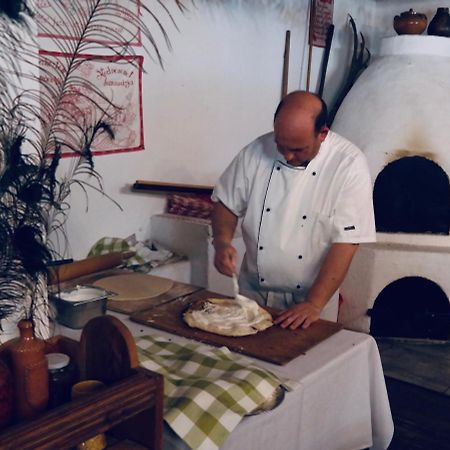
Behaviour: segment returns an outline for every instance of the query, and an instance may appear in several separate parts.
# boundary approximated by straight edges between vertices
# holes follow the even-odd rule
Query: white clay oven
[[[450,164],[450,39],[441,37],[404,35],[383,40],[379,57],[374,59],[352,88],[338,112],[332,128],[359,146],[367,157],[374,185],[374,203],[377,227],[377,243],[360,246],[341,290],[342,299],[339,320],[349,328],[372,333],[381,336],[398,336],[412,338],[450,339],[450,188],[449,184]]]

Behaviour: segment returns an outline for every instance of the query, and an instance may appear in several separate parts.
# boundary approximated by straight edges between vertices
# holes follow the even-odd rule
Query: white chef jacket
[[[325,256],[333,243],[353,243],[374,242],[376,236],[373,210],[371,178],[365,157],[356,146],[331,130],[322,144],[316,157],[306,167],[295,167],[288,164],[277,150],[273,132],[263,135],[244,148],[234,159],[220,178],[212,195],[213,201],[220,201],[237,216],[242,218],[242,230],[246,251],[240,274],[240,284],[242,292],[263,304],[283,309],[303,301],[318,274]],[[333,305],[333,317],[337,312],[337,292],[325,310]]]

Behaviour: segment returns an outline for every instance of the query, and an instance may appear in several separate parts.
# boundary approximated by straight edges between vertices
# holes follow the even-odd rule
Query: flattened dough
[[[140,273],[129,273],[131,274],[116,275],[102,278],[94,282],[93,284],[107,290],[114,292],[119,295],[110,298],[115,301],[133,301],[142,300],[155,297],[163,294],[170,290],[173,285],[173,280]]]
[[[273,325],[272,316],[255,301],[240,296],[240,301],[233,299],[228,299],[210,298],[193,303],[183,314],[183,319],[190,327],[197,328],[213,333],[225,336],[233,336],[233,337],[250,335],[266,329]]]

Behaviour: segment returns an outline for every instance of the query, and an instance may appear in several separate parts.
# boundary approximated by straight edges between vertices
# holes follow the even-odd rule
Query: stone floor
[[[401,381],[425,388],[444,395],[450,396],[450,343],[439,341],[435,343],[429,343],[422,341],[414,343],[406,341],[383,339],[377,339],[385,376]]]
[[[388,450],[450,450],[450,396],[437,393],[421,387],[386,377],[386,382],[394,424],[394,436]]]
[[[450,450],[450,343],[441,343],[413,342],[385,339],[377,339],[386,379],[386,383],[394,422],[394,437],[388,450]]]

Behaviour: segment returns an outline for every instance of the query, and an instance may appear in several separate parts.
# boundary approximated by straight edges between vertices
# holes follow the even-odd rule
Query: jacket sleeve
[[[233,160],[218,180],[211,197],[214,202],[221,202],[238,217],[242,217],[246,211],[248,202],[250,181],[248,171],[249,162],[247,160],[247,148],[244,148]]]
[[[372,184],[369,170],[365,157],[361,153],[352,163],[347,169],[348,174],[338,195],[334,211],[332,237],[332,243],[353,243],[376,242],[376,235],[372,194]]]

